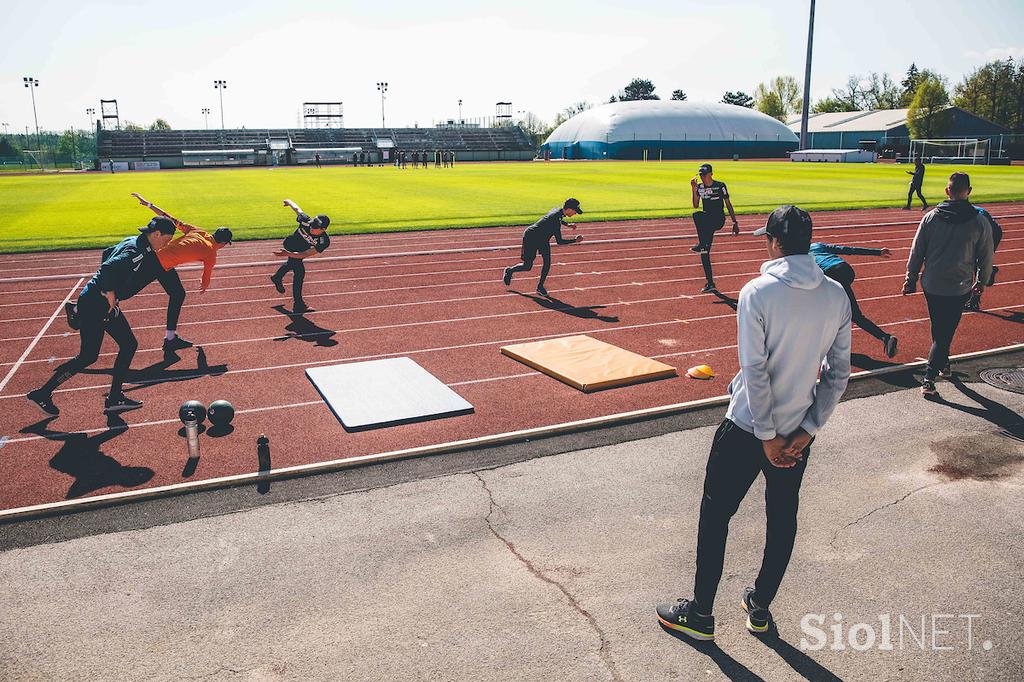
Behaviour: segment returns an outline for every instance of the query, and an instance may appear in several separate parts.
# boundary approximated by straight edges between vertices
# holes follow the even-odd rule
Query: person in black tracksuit
[[[310,310],[303,298],[302,294],[305,272],[304,259],[321,253],[328,248],[330,241],[326,231],[331,221],[328,216],[321,214],[312,219],[292,201],[287,199],[282,202],[296,213],[299,226],[293,233],[284,240],[282,249],[274,252],[276,256],[287,256],[287,260],[270,278],[278,293],[285,293],[283,278],[289,271],[293,272],[293,313],[300,314]]]
[[[715,233],[725,225],[725,208],[727,208],[732,222],[732,231],[734,235],[739,235],[739,226],[729,196],[727,187],[724,183],[714,180],[712,166],[706,163],[701,165],[698,171],[700,182],[695,178],[691,179],[692,204],[695,209],[703,202],[703,209],[692,214],[698,237],[698,242],[691,250],[699,254],[706,280],[702,293],[709,293],[716,290],[711,267],[710,252]]]
[[[811,244],[809,252],[815,259],[817,264],[826,276],[842,285],[850,302],[852,315],[852,322],[883,343],[887,357],[892,358],[897,354],[898,337],[884,331],[862,313],[852,287],[856,274],[852,266],[838,255],[863,255],[880,256],[887,259],[891,257],[891,251],[887,248],[878,249],[830,244],[817,242]]]
[[[537,254],[541,255],[543,264],[536,291],[542,296],[548,296],[544,283],[549,272],[551,263],[550,239],[554,237],[558,245],[565,245],[582,242],[582,235],[577,235],[575,239],[567,240],[562,237],[561,230],[563,226],[575,228],[563,219],[582,213],[578,199],[568,198],[562,208],[554,208],[524,231],[521,255],[522,262],[516,266],[505,268],[503,278],[505,286],[511,285],[513,273],[530,271]]]
[[[122,391],[122,385],[138,345],[130,325],[119,308],[119,303],[130,298],[155,279],[157,270],[163,272],[154,252],[167,244],[175,234],[176,224],[165,218],[153,218],[147,226],[139,229],[142,234],[127,238],[104,251],[100,268],[80,293],[72,321],[80,336],[80,349],[76,356],[58,366],[50,379],[41,388],[28,392],[27,397],[46,414],[56,416],[60,411],[51,399],[53,391],[97,360],[105,333],[109,334],[118,346],[118,353],[114,363],[110,390],[105,400],[104,411],[110,413],[139,408],[143,403],[127,398]]]
[[[925,172],[925,166],[922,157],[918,156],[915,161],[915,169],[912,171],[906,171],[906,173],[912,175],[907,196],[907,203],[903,210],[910,210],[913,196],[915,192],[923,204],[922,211],[928,210],[928,204],[921,191],[922,189]]]

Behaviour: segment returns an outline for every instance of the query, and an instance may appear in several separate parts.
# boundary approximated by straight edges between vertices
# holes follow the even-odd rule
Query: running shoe
[[[65,310],[68,326],[73,330],[79,330],[79,322],[77,310],[77,304],[72,302],[67,302],[65,305]]]
[[[293,304],[293,314],[302,314],[313,311],[304,301],[300,301]]]
[[[137,409],[141,407],[143,403],[129,398],[122,394],[108,395],[105,401],[104,408],[104,412],[111,413]]]
[[[889,358],[894,358],[897,353],[898,344],[898,340],[896,336],[888,333],[884,341],[884,345],[886,356]]]
[[[971,296],[964,305],[964,312],[975,312],[981,309],[981,297],[976,294],[971,294]]]
[[[537,293],[541,296],[545,297],[549,297],[549,295],[546,289],[542,286],[538,286],[536,290]]]
[[[183,339],[178,336],[176,336],[170,340],[164,339],[162,348],[164,352],[168,353],[187,348],[192,347],[193,343]]]
[[[741,601],[741,607],[747,614],[746,626],[749,632],[756,635],[764,634],[768,632],[773,624],[773,619],[769,610],[755,605],[751,597],[754,592],[754,587],[747,587],[744,592]]]
[[[33,390],[26,394],[26,397],[42,411],[49,416],[59,416],[59,410],[52,400],[52,395],[40,390]]]
[[[285,289],[282,281],[278,279],[275,276],[271,276],[270,278],[277,292],[281,294],[285,294]]]
[[[717,288],[714,282],[707,282],[705,286],[701,289],[701,293],[709,293],[717,291]]]
[[[698,244],[692,247],[691,246],[691,251],[699,254],[703,253],[707,253],[709,250],[704,244]]]
[[[991,274],[986,286],[993,286],[995,283],[997,275],[999,271],[999,267],[995,266],[992,266]]]
[[[939,372],[939,377],[947,380],[953,378],[953,373],[950,364],[947,363]]]
[[[512,281],[513,272],[512,274],[511,268],[505,268],[503,275],[503,281],[505,286],[509,286]]]
[[[690,638],[702,641],[714,640],[715,630],[714,615],[699,615],[694,608],[694,602],[680,598],[674,603],[661,604],[657,606],[657,616],[660,623],[664,626],[673,630],[681,632]]]
[[[922,382],[921,391],[922,397],[929,400],[934,400],[939,398],[939,394],[936,388],[933,380],[926,379]]]

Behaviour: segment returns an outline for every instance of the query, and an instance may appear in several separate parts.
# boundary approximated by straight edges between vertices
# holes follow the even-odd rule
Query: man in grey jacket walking
[[[934,381],[938,377],[950,378],[949,356],[951,344],[962,315],[964,305],[973,293],[980,297],[991,276],[993,253],[993,238],[991,224],[968,200],[971,191],[970,180],[966,173],[956,172],[950,176],[946,191],[948,199],[923,218],[916,233],[907,265],[907,272],[902,292],[905,296],[914,293],[923,265],[924,271],[921,282],[930,317],[932,342],[921,394],[928,399],[939,398]]]
[[[657,606],[657,615],[662,625],[700,640],[714,639],[713,602],[722,573],[729,522],[759,473],[765,475],[767,534],[762,565],[754,586],[746,589],[740,602],[747,613],[747,629],[754,634],[768,633],[772,621],[769,606],[779,589],[795,543],[799,491],[813,437],[829,418],[846,387],[850,373],[851,305],[841,285],[825,276],[809,252],[812,229],[810,215],[798,208],[784,205],[773,212],[765,226],[752,234],[766,236],[770,259],[761,266],[761,275],[741,288],[737,312],[740,371],[728,386],[731,398],[726,417],[715,434],[707,464],[698,530],[694,598]]]

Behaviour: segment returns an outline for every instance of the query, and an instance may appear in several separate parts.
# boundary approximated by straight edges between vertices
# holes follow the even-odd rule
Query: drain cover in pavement
[[[1024,368],[998,368],[994,369],[987,369],[980,372],[981,379],[993,386],[1001,389],[1024,394]]]

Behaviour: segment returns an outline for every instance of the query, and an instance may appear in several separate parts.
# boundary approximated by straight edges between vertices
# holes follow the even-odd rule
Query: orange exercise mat
[[[670,366],[584,335],[579,335],[501,347],[500,352],[582,391],[587,392],[669,377],[677,376],[676,368]]]

